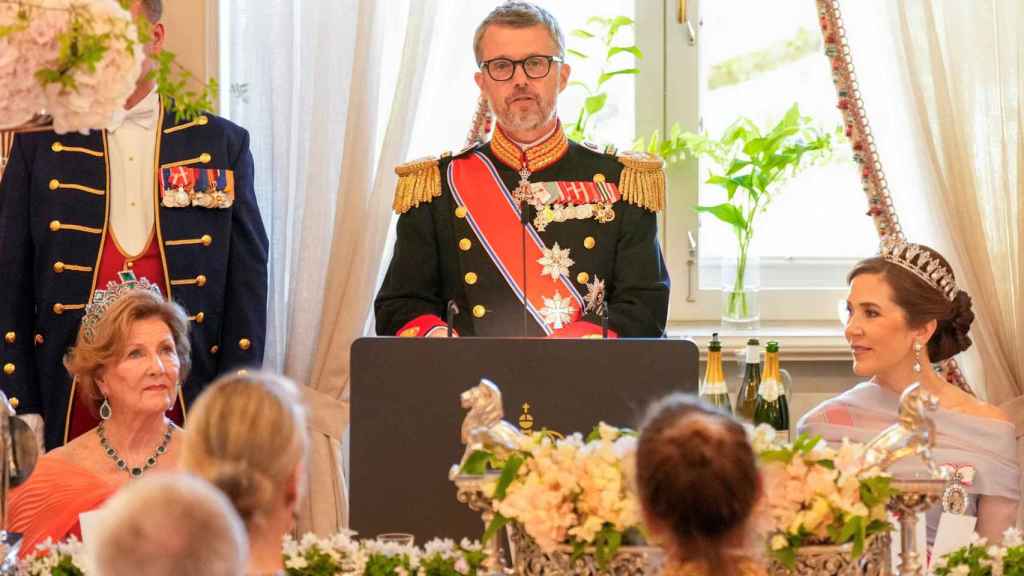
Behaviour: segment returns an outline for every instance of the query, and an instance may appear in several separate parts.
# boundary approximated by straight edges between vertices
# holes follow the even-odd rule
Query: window
[[[642,133],[658,129],[664,134],[677,122],[688,132],[700,127],[716,138],[741,115],[766,128],[777,122],[794,102],[823,129],[834,130],[832,159],[808,169],[784,184],[768,211],[760,215],[755,229],[761,268],[761,313],[764,320],[834,320],[835,302],[845,294],[845,274],[857,260],[875,252],[878,240],[870,218],[864,215],[867,205],[849,144],[840,134],[842,123],[828,60],[825,56],[814,2],[762,2],[755,0],[689,0],[687,16],[694,36],[680,17],[678,2],[651,3],[637,19],[662,25],[662,30],[643,29],[639,34],[644,52],[658,53],[657,44],[662,41],[661,62],[645,61],[641,66],[639,92],[666,94],[662,110],[641,107],[638,122]],[[736,253],[735,239],[730,229],[710,215],[697,216],[691,206],[717,204],[725,200],[725,190],[705,183],[713,163],[688,159],[670,167],[669,205],[663,227],[664,245],[673,281],[671,320],[714,320],[719,316],[722,258]],[[698,248],[695,257],[690,253],[691,237]]]

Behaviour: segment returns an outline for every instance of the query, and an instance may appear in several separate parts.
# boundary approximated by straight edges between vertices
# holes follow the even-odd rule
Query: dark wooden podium
[[[483,530],[480,517],[455,500],[456,488],[447,478],[448,470],[463,454],[459,431],[466,411],[460,407],[460,394],[486,377],[501,388],[506,420],[517,425],[526,403],[535,430],[545,428],[565,433],[588,433],[599,420],[616,426],[637,427],[649,401],[673,391],[698,392],[698,349],[692,341],[670,339],[570,340],[468,338],[444,339],[360,338],[351,347],[351,443],[350,526],[364,538],[387,532],[415,533],[418,544],[434,537],[479,538]]]

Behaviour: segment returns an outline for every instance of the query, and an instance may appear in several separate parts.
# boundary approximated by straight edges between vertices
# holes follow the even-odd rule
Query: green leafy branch
[[[570,32],[570,36],[581,40],[590,45],[597,45],[587,51],[581,49],[571,48],[567,50],[567,54],[580,60],[600,58],[601,66],[597,77],[589,81],[574,80],[568,85],[578,87],[585,92],[584,102],[575,121],[565,127],[568,137],[575,141],[583,141],[591,136],[591,122],[606,106],[608,95],[603,86],[616,76],[635,75],[640,72],[636,67],[613,67],[613,59],[620,55],[626,54],[638,59],[643,59],[643,52],[635,45],[616,45],[616,36],[621,30],[634,24],[633,20],[625,16],[607,17],[594,16],[587,20],[587,28],[576,29]]]

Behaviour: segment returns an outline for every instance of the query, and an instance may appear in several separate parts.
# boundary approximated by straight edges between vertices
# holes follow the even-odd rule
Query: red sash
[[[521,233],[523,228],[519,208],[489,159],[478,152],[451,162],[448,169],[448,179],[456,202],[467,209],[467,220],[492,260],[521,302],[524,301],[524,259]],[[527,237],[525,253],[525,303],[531,315],[548,335],[579,319],[583,308],[583,299],[569,280],[563,275],[557,280],[543,274],[544,266],[537,261],[543,257],[546,246],[532,225],[527,225]]]

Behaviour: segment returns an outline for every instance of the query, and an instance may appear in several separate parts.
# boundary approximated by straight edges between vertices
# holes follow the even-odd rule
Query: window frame
[[[703,0],[686,1],[686,21],[681,18],[679,0],[663,0],[659,2],[636,1],[636,43],[646,56],[637,63],[640,70],[635,87],[637,102],[657,100],[656,106],[637,106],[636,127],[638,134],[669,133],[673,122],[679,122],[685,130],[698,131],[702,126],[700,107],[702,92],[700,41],[703,30],[700,16]],[[659,217],[661,243],[673,286],[669,315],[669,322],[713,322],[721,317],[721,291],[713,286],[701,287],[701,269],[714,264],[700,259],[699,217],[691,207],[699,202],[700,175],[707,172],[696,159],[690,158],[667,166],[668,188],[667,208]],[[836,320],[836,302],[846,297],[846,287],[833,289],[814,287],[810,288],[762,288],[759,297],[762,321],[798,321],[819,322]],[[791,284],[826,267],[835,275],[836,270],[849,269],[857,262],[857,258],[761,258],[762,268],[788,271]],[[691,42],[688,24],[692,26],[693,38]]]

